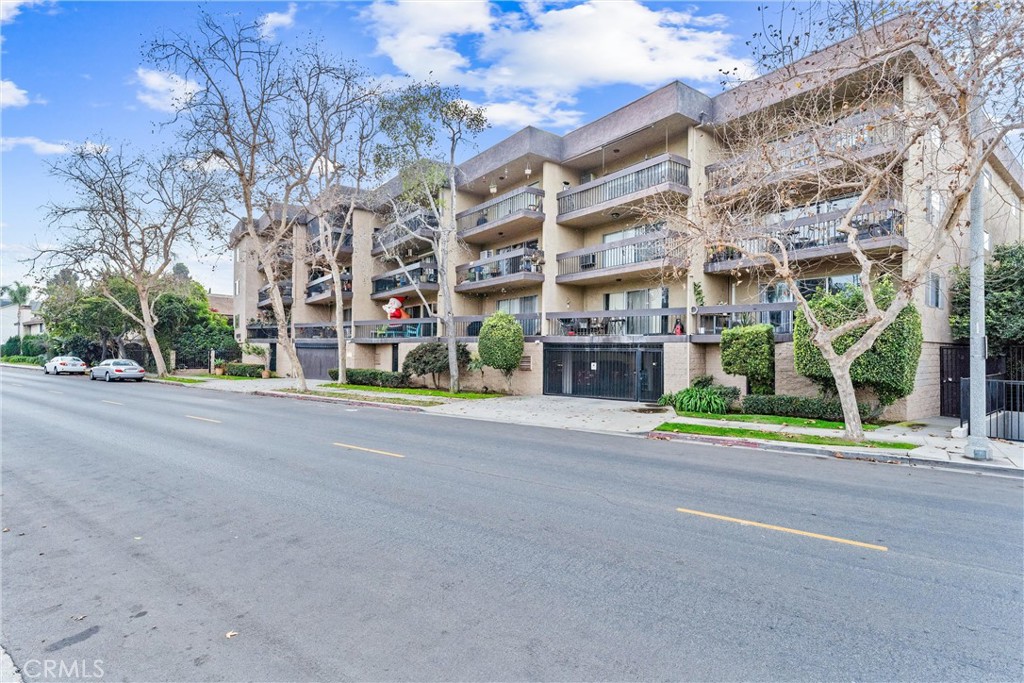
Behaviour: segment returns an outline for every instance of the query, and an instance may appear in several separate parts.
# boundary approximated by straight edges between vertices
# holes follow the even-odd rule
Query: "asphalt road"
[[[1024,672],[1022,484],[1020,480],[473,421],[433,415],[238,395],[148,383],[106,384],[4,368],[2,378],[2,607],[2,645],[34,681],[47,661],[101,667],[104,680],[152,681],[267,680],[1020,680]],[[821,537],[732,521],[752,521]]]

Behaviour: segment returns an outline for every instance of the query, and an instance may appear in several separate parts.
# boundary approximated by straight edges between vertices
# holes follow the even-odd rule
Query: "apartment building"
[[[712,98],[677,81],[562,136],[528,126],[461,164],[456,211],[459,243],[450,245],[456,334],[473,348],[483,320],[498,309],[513,314],[522,323],[527,342],[522,364],[514,379],[515,392],[645,401],[687,386],[695,375],[710,374],[723,383],[744,388],[745,380],[722,372],[719,345],[723,328],[747,322],[769,322],[776,330],[776,388],[779,393],[815,394],[817,389],[793,370],[792,329],[795,303],[766,270],[728,250],[710,252],[696,247],[683,260],[668,255],[663,224],[638,218],[637,208],[657,196],[695,209],[712,193],[738,192],[735,170],[753,160],[723,157],[730,122],[752,115],[750,92],[771,84],[773,100],[758,99],[761,107],[781,106],[797,92],[771,75]],[[347,327],[349,367],[398,369],[410,349],[443,333],[443,324],[427,312],[442,294],[430,245],[414,234],[431,228],[428,214],[388,216],[383,210],[357,210],[354,224],[338,231],[346,277],[342,303]],[[871,254],[886,254],[887,268],[907,272],[929,239],[944,197],[921,182],[922,166],[909,161],[894,171],[889,196],[861,209],[858,239]],[[281,287],[290,308],[292,332],[307,376],[325,376],[338,350],[332,324],[335,300],[328,271],[309,259],[307,244],[318,232],[316,221],[300,221],[282,258],[292,265]],[[856,282],[857,265],[835,223],[852,205],[842,191],[823,198],[818,191],[813,202],[801,202],[763,219],[784,234],[807,291]],[[940,349],[953,343],[948,322],[950,267],[965,262],[966,236],[954,235],[913,301],[922,314],[925,341],[913,395],[888,409],[890,417],[908,419],[940,413]],[[986,223],[991,245],[1023,239],[1024,174],[1019,163],[1004,149],[985,170]],[[235,309],[243,322],[237,331],[253,342],[275,345],[276,328],[266,323],[269,284],[247,252],[245,235],[235,235]],[[843,117],[865,159],[902,143],[900,130],[874,125],[873,108],[858,102],[857,114]],[[877,108],[919,107],[929,91],[910,65],[900,77],[896,97],[877,104]],[[464,374],[466,387],[503,387],[498,373]],[[796,134],[778,142],[778,156],[791,154],[807,141]],[[396,238],[386,226],[399,220],[412,230]],[[940,152],[941,144],[925,139],[919,142],[920,153]],[[278,373],[289,374],[286,358],[272,354]],[[393,298],[401,303],[403,318],[389,317]],[[857,89],[844,96],[856,101]]]

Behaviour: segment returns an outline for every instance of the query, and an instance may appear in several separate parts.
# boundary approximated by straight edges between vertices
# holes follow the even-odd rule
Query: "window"
[[[990,190],[992,186],[992,174],[990,169],[984,169],[982,173],[982,178],[983,188],[986,190]]]
[[[617,310],[663,308],[668,307],[668,288],[652,288],[646,289],[607,293],[604,296],[604,310]]]
[[[850,274],[816,278],[801,279],[797,281],[797,287],[803,297],[809,299],[820,289],[833,293],[837,293],[848,287],[854,287],[859,286],[859,274]],[[786,283],[774,283],[762,287],[760,295],[761,303],[776,303],[794,301]]]
[[[926,281],[925,298],[925,304],[930,307],[935,308],[943,308],[943,278],[935,273],[929,273]]]
[[[984,251],[986,252],[990,251],[991,246],[991,242],[990,235],[988,231],[984,231],[983,235],[984,241]]]
[[[496,310],[511,314],[528,313],[537,313],[538,295],[532,295],[517,298],[501,300],[497,302]]]
[[[618,241],[655,232],[661,228],[663,224],[645,224],[608,233],[602,234],[602,243],[608,243]]]
[[[240,291],[239,280],[236,279],[234,282],[234,295],[238,295]]]
[[[929,187],[926,191],[926,212],[929,223],[936,226],[947,209],[945,195],[939,190]]]

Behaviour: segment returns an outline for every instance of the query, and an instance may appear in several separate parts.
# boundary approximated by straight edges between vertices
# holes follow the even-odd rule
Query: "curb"
[[[988,473],[1011,476],[1024,479],[1024,470],[996,465],[986,465],[935,460],[902,455],[889,451],[867,452],[812,446],[791,445],[774,441],[693,435],[656,431],[649,431],[645,437],[653,440],[694,442],[731,447],[737,447],[827,458],[909,466],[924,466],[978,473]]]
[[[42,371],[43,369],[42,365],[37,366],[33,365],[10,363],[0,363],[0,367],[9,368],[32,370]]]
[[[425,412],[424,408],[406,405],[374,402],[362,400],[290,393],[266,390],[257,390],[249,393],[253,395],[266,397],[285,398],[300,400],[367,407],[374,407],[406,412]]]

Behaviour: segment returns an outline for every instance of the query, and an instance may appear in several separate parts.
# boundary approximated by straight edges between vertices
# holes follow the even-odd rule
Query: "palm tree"
[[[7,294],[12,304],[16,305],[17,322],[19,342],[19,355],[23,355],[23,342],[21,326],[21,319],[22,307],[28,303],[31,292],[31,287],[16,281],[10,285],[0,286],[0,294]]]

